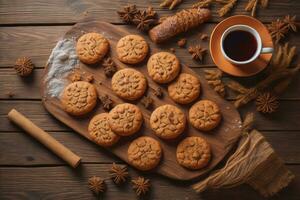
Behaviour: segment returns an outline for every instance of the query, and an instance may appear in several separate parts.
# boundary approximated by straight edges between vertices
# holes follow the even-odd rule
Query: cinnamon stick
[[[13,108],[8,114],[8,118],[24,130],[30,135],[36,139],[61,158],[74,168],[75,168],[80,164],[81,160],[81,158],[75,154],[70,150],[55,139],[50,135],[37,126],[31,121],[26,117]]]

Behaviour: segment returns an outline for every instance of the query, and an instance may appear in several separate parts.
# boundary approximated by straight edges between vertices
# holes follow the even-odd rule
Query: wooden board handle
[[[55,139],[36,125],[26,117],[16,110],[12,109],[8,114],[8,118],[24,130],[30,135],[36,139],[61,158],[74,168],[75,168],[80,164],[81,160],[81,158],[75,154],[70,150]]]

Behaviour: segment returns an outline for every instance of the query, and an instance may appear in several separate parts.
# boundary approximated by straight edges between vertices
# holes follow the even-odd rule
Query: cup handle
[[[263,54],[272,53],[274,50],[274,48],[270,47],[264,47],[263,49],[262,47],[261,54]]]

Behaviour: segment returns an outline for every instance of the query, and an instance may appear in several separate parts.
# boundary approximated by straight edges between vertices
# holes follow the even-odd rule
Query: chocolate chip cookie
[[[88,113],[95,107],[97,100],[97,92],[94,86],[91,84],[87,82],[83,81],[78,81],[70,84],[64,89],[62,93],[61,100],[62,108],[68,113],[75,116],[81,116]]]
[[[217,104],[212,101],[208,100],[200,100],[191,107],[189,111],[189,120],[192,125],[196,128],[202,131],[208,131],[213,129],[220,123],[221,119],[221,115],[220,110]]]
[[[143,121],[143,117],[141,112],[139,108],[136,106],[132,104],[127,103],[123,103],[116,106],[109,112],[109,124],[112,131],[122,136],[127,136],[131,135],[135,133],[139,130],[141,126]]]
[[[209,162],[211,157],[211,153],[210,146],[204,138],[194,136],[192,137],[188,137],[181,141],[177,147],[176,157],[179,164],[189,169],[200,169],[206,166]]]
[[[186,118],[184,114],[180,109],[175,106],[167,104],[159,107],[152,112],[150,119],[150,124],[151,128],[158,137],[165,139],[173,139],[177,137],[184,131],[186,124]]]
[[[125,68],[127,69],[118,70],[120,71],[116,72],[112,78],[112,90],[120,97],[124,99],[131,100],[135,100],[139,98],[144,94],[147,87],[147,82],[145,76],[140,72],[136,70],[129,68]]]
[[[136,64],[144,60],[148,53],[149,49],[148,45],[144,38],[138,35],[127,35],[119,40],[116,47],[116,50],[118,58],[121,62],[129,64]]]
[[[168,83],[175,79],[178,74],[180,70],[180,63],[177,57],[173,54],[166,52],[160,52],[151,56],[148,61],[147,66],[149,76],[156,82],[159,83]]]
[[[199,96],[200,92],[200,82],[198,78],[190,74],[185,73],[181,73],[175,81],[171,83],[168,87],[168,92],[171,99],[178,103],[182,104],[186,104],[190,103],[195,100]]]
[[[76,47],[76,51],[79,59],[84,63],[89,64],[93,64],[101,60],[107,53],[109,49],[109,43],[107,39],[101,34],[97,33],[88,33],[83,35],[78,39]]]
[[[140,170],[144,171],[149,170],[154,168],[159,164],[162,154],[162,150],[159,142],[152,138],[150,137],[144,136],[136,139],[131,143],[128,149],[128,160],[130,164]]]
[[[114,133],[111,129],[108,122],[108,113],[102,113],[93,117],[89,124],[88,129],[89,134],[92,139],[98,144],[101,146],[108,147],[114,145],[119,140],[120,136]]]

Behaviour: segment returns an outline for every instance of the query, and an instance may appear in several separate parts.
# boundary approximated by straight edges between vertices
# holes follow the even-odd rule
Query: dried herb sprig
[[[222,4],[223,5],[218,11],[219,16],[222,17],[224,16],[231,11],[236,4],[238,0],[202,0],[194,4],[193,5],[194,8],[205,8],[209,7],[214,3]]]
[[[234,81],[230,81],[227,85],[229,88],[237,92],[238,94],[234,103],[235,107],[239,107],[257,98],[257,96],[263,92],[268,91],[272,91],[277,96],[284,91],[292,80],[293,76],[300,70],[300,65],[293,67],[290,66],[293,59],[296,53],[296,47],[294,46],[290,48],[287,42],[284,46],[279,46],[272,59],[270,69],[269,75],[263,80],[258,83],[258,84],[251,88],[247,88],[238,83]]]
[[[138,197],[139,196],[146,194],[149,190],[151,185],[150,184],[150,180],[148,179],[143,178],[145,177],[139,177],[137,178],[132,180],[133,188],[135,191]]]
[[[205,70],[205,78],[208,82],[208,83],[220,96],[225,97],[226,92],[225,88],[225,84],[223,82],[221,78],[223,73],[219,70]]]
[[[171,10],[178,5],[182,3],[182,0],[163,0],[163,1],[160,5],[160,7],[168,7],[169,9],[170,10]]]
[[[254,18],[256,11],[257,7],[259,4],[262,8],[266,8],[268,6],[268,2],[270,1],[266,0],[249,0],[249,1],[246,6],[245,8],[245,12],[246,11],[250,12],[251,10],[251,16],[253,16]]]
[[[297,26],[299,26],[299,23],[296,22],[296,16],[290,17],[292,16],[287,15],[282,19],[278,19],[272,22],[271,23],[268,27],[268,29],[270,32],[271,36],[274,40],[276,44],[282,39],[290,32],[297,32]]]

